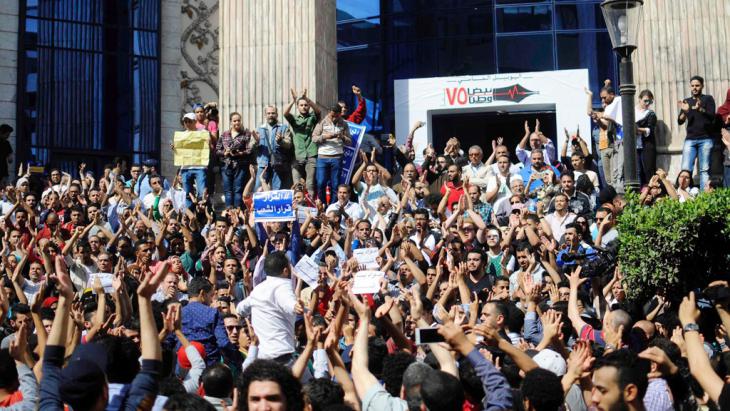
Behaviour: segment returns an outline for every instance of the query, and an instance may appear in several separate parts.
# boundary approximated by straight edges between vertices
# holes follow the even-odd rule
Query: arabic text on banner
[[[253,197],[254,217],[256,222],[292,221],[296,218],[292,205],[293,201],[293,190],[274,190],[276,191],[260,192],[254,193]]]
[[[319,274],[319,264],[306,255],[304,255],[299,261],[294,268],[295,274],[306,283],[309,287],[315,288],[318,286]]]
[[[173,142],[175,148],[174,153],[174,166],[207,166],[209,162],[210,148],[209,143],[210,133],[204,129],[197,131],[179,131],[174,133]]]
[[[341,171],[340,182],[345,184],[349,183],[351,175],[357,159],[360,147],[366,128],[365,126],[349,122],[347,122],[352,140],[352,143],[348,146],[343,147],[343,155],[341,161]]]

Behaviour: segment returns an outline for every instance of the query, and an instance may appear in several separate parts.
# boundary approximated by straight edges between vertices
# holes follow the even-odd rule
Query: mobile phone
[[[415,331],[415,341],[417,345],[427,344],[434,343],[445,342],[444,337],[438,333],[436,328],[417,328]]]

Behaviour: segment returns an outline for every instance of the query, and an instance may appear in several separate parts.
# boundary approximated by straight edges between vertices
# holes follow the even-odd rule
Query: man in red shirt
[[[348,108],[347,103],[343,100],[338,101],[338,105],[340,105],[341,109],[341,115],[346,121],[354,123],[359,124],[363,122],[366,116],[367,112],[365,99],[362,96],[361,91],[358,86],[353,85],[352,88],[353,93],[357,96],[358,101],[358,105],[355,111],[348,116],[347,115]]]
[[[455,164],[451,164],[448,169],[448,181],[445,182],[440,191],[442,195],[446,195],[448,189],[449,191],[447,205],[450,210],[453,210],[453,204],[458,202],[460,198],[464,193],[464,185],[461,176],[461,168]]]

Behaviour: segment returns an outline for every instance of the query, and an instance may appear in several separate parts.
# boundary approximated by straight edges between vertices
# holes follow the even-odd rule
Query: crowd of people
[[[588,110],[595,127],[590,138],[565,129],[564,143],[556,150],[557,136],[545,136],[538,122],[525,122],[523,138],[516,147],[507,147],[500,138],[484,146],[461,147],[458,137],[450,138],[444,148],[425,147],[417,164],[413,138],[425,124],[415,123],[403,144],[364,140],[350,181],[340,181],[343,148],[352,142],[346,121],[362,123],[367,108],[359,88],[352,86],[359,107],[349,116],[345,100],[324,109],[302,92],[292,91],[281,122],[276,106],[266,107],[264,125],[245,128],[238,113],[230,113],[230,130],[219,133],[216,105],[197,106],[182,118],[184,130],[210,132],[210,165],[182,167],[175,176],[162,176],[155,160],[128,165],[120,158],[96,180],[83,163],[73,175],[55,168],[42,178],[21,167],[15,182],[4,187],[0,204],[2,241],[0,408],[16,410],[50,409],[263,410],[613,410],[730,409],[729,288],[721,279],[699,295],[671,296],[659,289],[650,301],[628,301],[615,251],[620,237],[616,222],[624,208],[620,105],[609,83],[600,92],[604,110]],[[637,109],[642,180],[641,203],[648,207],[660,201],[691,201],[700,193],[720,186],[710,175],[706,144],[716,114],[728,125],[730,101],[715,112],[711,97],[702,95],[702,79],[692,78],[692,97],[680,103],[679,122],[688,125],[685,168],[673,183],[652,158],[656,122],[650,91],[641,92]],[[258,191],[293,189],[294,221],[261,222],[256,219],[252,197]],[[225,208],[213,207],[215,168],[221,171]],[[694,157],[699,157],[701,190],[693,186]],[[305,276],[302,260],[315,263],[315,278]],[[722,129],[722,142],[730,149],[730,133]],[[363,286],[374,270],[380,278]]]

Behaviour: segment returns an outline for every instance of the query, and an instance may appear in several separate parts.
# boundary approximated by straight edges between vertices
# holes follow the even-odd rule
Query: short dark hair
[[[521,386],[520,391],[524,399],[529,400],[530,404],[535,410],[544,411],[557,411],[563,403],[563,394],[561,380],[557,375],[550,371],[540,368],[536,368],[526,373]]]
[[[165,403],[163,408],[168,411],[215,411],[215,407],[208,401],[197,395],[186,393],[176,394],[169,397]]]
[[[326,378],[317,378],[310,381],[304,388],[303,392],[309,403],[314,411],[322,411],[332,405],[344,404],[344,391],[340,384]]]
[[[499,300],[490,300],[485,302],[485,306],[488,305],[493,305],[498,315],[502,315],[504,319],[504,323],[507,324],[509,321],[510,315],[508,305],[503,302]]]
[[[188,286],[188,294],[193,297],[195,297],[199,295],[201,291],[207,293],[213,290],[213,286],[207,278],[203,277],[194,277],[190,282]]]
[[[300,381],[292,375],[291,371],[286,367],[272,360],[266,360],[260,359],[254,361],[240,376],[237,384],[240,398],[244,400],[239,402],[239,410],[244,411],[248,411],[248,404],[246,400],[248,397],[248,390],[251,383],[255,381],[270,381],[278,384],[285,398],[289,410],[294,410],[298,411],[302,410],[304,405]]]
[[[338,104],[340,103],[336,103],[330,106],[330,111],[336,113],[341,113],[342,109],[342,107]]]
[[[221,363],[217,363],[206,368],[200,378],[204,390],[206,395],[219,398],[226,398],[231,395],[233,388],[233,375],[229,367]]]
[[[282,277],[284,270],[289,267],[290,263],[285,253],[280,251],[276,251],[267,255],[264,262],[264,270],[267,276]]]
[[[464,396],[463,389],[459,380],[454,376],[441,371],[435,371],[429,378],[425,380],[421,386],[421,395],[425,406],[430,410],[443,410],[447,411],[452,410],[454,411],[461,410],[464,400]]]
[[[617,371],[618,379],[618,383],[620,390],[624,390],[627,385],[635,384],[639,392],[638,398],[643,398],[648,385],[648,381],[647,374],[650,372],[649,361],[639,358],[635,353],[627,349],[621,349],[597,358],[594,368],[594,371],[604,367],[614,367]]]
[[[415,361],[415,357],[410,354],[403,352],[399,352],[386,356],[383,361],[383,367],[382,378],[386,389],[392,396],[398,396],[402,385],[403,374],[410,364]]]
[[[532,246],[527,241],[523,241],[523,242],[518,243],[515,248],[515,253],[523,251],[527,251],[528,253],[532,253],[533,251]]]
[[[701,82],[699,83],[704,86],[704,78],[698,75],[695,75],[690,78],[690,82],[695,81]]]

